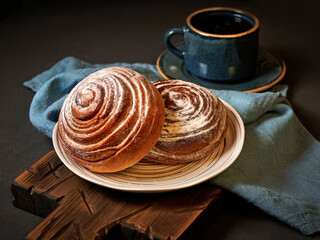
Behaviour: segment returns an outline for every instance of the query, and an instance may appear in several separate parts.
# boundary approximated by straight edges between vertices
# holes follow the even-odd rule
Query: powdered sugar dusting
[[[204,133],[199,131],[199,129],[203,129],[212,123],[213,114],[212,109],[215,107],[211,104],[216,104],[210,93],[206,89],[197,87],[199,86],[182,84],[179,82],[175,82],[172,87],[169,84],[161,93],[166,103],[166,119],[160,139],[160,141],[176,141],[182,139],[194,137]],[[206,100],[206,103],[203,101]]]
[[[125,148],[134,142],[133,139],[138,142],[139,129],[146,124],[150,127],[149,123],[143,122],[147,114],[152,114],[150,111],[151,103],[155,101],[149,91],[152,86],[150,82],[141,75],[129,69],[118,67],[112,67],[100,70],[90,75],[74,87],[64,102],[59,118],[58,125],[60,139],[67,152],[74,158],[86,167],[100,164],[99,161],[109,161],[109,159],[114,157]],[[155,117],[155,114],[149,117]]]
[[[192,83],[180,80],[162,80],[154,83],[161,94],[165,102],[165,121],[161,135],[156,145],[147,156],[147,159],[164,163],[176,163],[197,160],[209,154],[216,149],[221,142],[225,135],[227,119],[226,110],[221,101],[208,89]]]

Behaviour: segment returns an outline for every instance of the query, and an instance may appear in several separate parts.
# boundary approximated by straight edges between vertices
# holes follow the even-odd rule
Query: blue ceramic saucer
[[[233,90],[251,92],[258,92],[263,91],[273,86],[277,83],[282,80],[285,75],[286,71],[286,66],[284,61],[275,53],[260,46],[258,56],[256,73],[249,79],[246,80],[239,83],[235,83],[231,84],[230,83],[212,82],[199,78],[188,71],[186,68],[183,60],[177,57],[167,50],[163,51],[160,55],[157,60],[157,69],[161,76],[165,79],[178,79],[187,81],[192,82],[205,87],[218,90]],[[176,47],[181,50],[185,46],[181,44]]]

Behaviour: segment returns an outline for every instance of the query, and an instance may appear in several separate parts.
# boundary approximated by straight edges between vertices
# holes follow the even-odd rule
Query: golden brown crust
[[[152,148],[160,135],[164,120],[164,103],[162,97],[154,86],[144,77],[138,73],[129,69],[118,67],[110,67],[96,72],[90,75],[78,84],[70,93],[66,99],[61,110],[58,122],[58,136],[61,143],[67,154],[84,167],[95,172],[112,172],[119,171],[131,166],[136,163],[146,155]]]
[[[227,113],[226,108],[222,102],[208,89],[192,83],[180,80],[163,80],[153,83],[159,91],[163,98],[165,103],[165,122],[159,139],[155,146],[145,158],[152,161],[169,164],[189,162],[198,160],[217,150],[219,146],[223,141],[225,137],[227,128]]]

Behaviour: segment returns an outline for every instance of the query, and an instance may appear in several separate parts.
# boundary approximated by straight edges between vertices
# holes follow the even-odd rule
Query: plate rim
[[[279,82],[285,77],[287,69],[285,61],[274,51],[263,46],[259,46],[259,48],[261,48],[267,51],[273,55],[273,56],[279,60],[282,66],[282,71],[280,75],[273,81],[270,83],[263,86],[251,89],[245,90],[236,90],[234,91],[251,92],[261,92],[270,88],[275,85]],[[156,61],[156,66],[157,70],[161,77],[167,80],[172,78],[169,77],[165,74],[160,66],[160,62],[165,53],[170,53],[167,47],[166,49],[161,52]],[[179,43],[175,45],[178,46],[185,44],[183,43]]]
[[[239,141],[235,143],[239,146],[235,154],[233,152],[234,158],[222,167],[219,171],[214,174],[209,175],[205,177],[200,178],[198,181],[194,181],[190,184],[178,185],[174,187],[157,186],[157,188],[146,188],[146,186],[139,188],[135,187],[134,189],[129,185],[125,187],[120,187],[104,183],[104,184],[99,181],[88,176],[75,171],[74,167],[66,160],[65,160],[63,155],[60,151],[57,134],[58,134],[57,129],[57,122],[54,128],[52,136],[52,140],[55,151],[62,163],[72,172],[79,177],[93,183],[103,187],[106,187],[111,189],[118,190],[126,192],[139,193],[157,193],[174,191],[183,189],[191,187],[202,183],[209,180],[225,171],[227,169],[236,161],[240,154],[243,148],[245,137],[245,129],[243,121],[239,114],[230,104],[223,100],[219,98],[225,105],[228,109],[230,111],[233,113],[235,121],[237,121],[240,127],[239,131],[241,135]],[[95,173],[88,170],[83,167],[74,161],[73,162],[86,170],[88,174],[97,177],[101,173]],[[61,151],[65,151],[62,148]]]

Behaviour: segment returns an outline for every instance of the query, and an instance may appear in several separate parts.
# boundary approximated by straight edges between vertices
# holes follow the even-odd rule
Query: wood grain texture
[[[15,179],[12,185],[13,203],[17,207],[44,218],[45,219],[27,235],[26,239],[131,239],[190,239],[194,232],[199,233],[208,216],[212,218],[221,210],[221,204],[222,190],[207,183],[179,191],[157,194],[138,194],[118,191],[98,186],[80,178],[67,169],[61,162],[53,150],[35,163]]]

